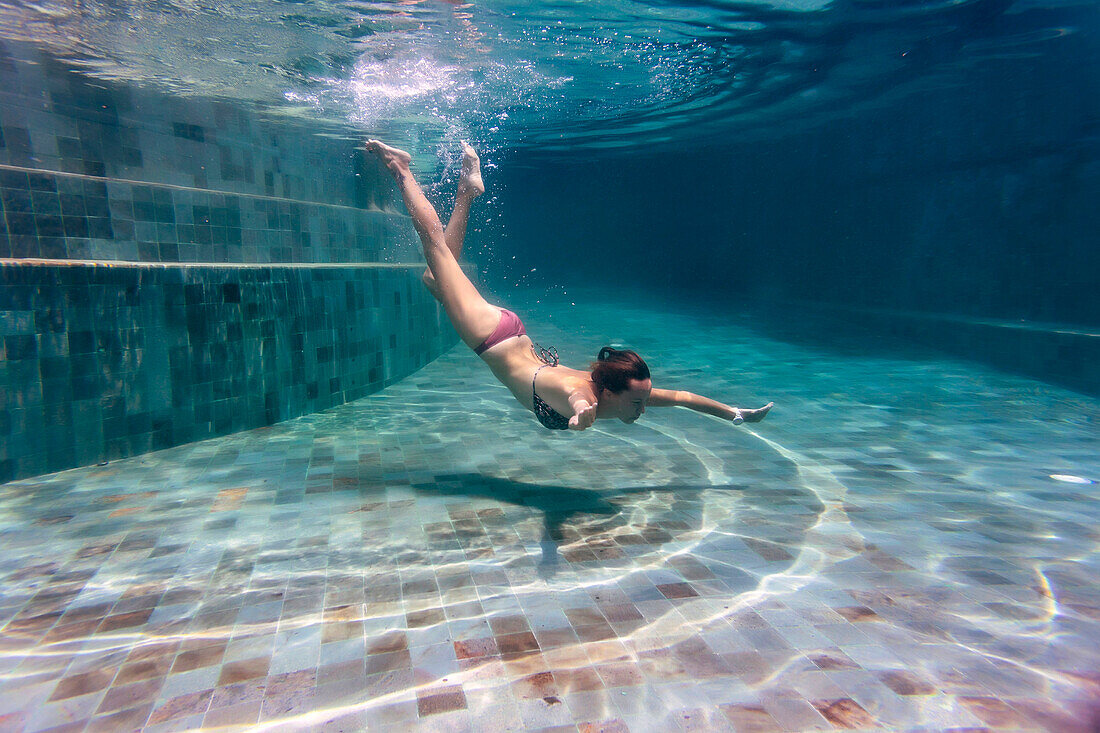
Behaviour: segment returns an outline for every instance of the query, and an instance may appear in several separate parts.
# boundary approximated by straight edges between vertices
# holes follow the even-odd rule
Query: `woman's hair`
[[[600,351],[595,362],[591,363],[592,377],[598,393],[605,388],[613,393],[621,393],[629,388],[631,380],[644,380],[650,378],[650,372],[646,363],[636,352],[629,350],[618,350],[606,345]]]

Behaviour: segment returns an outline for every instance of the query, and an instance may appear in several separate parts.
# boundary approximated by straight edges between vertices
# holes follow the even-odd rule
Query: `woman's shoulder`
[[[586,389],[591,391],[590,378],[591,380],[591,372],[574,369],[563,365],[560,365],[552,369],[548,369],[543,371],[554,373],[555,382],[568,391],[571,392],[577,389]]]

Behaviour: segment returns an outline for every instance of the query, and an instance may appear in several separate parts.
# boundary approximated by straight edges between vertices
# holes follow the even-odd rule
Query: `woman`
[[[410,171],[410,154],[369,139],[366,149],[375,154],[394,176],[423,247],[428,266],[422,280],[444,308],[461,339],[483,359],[495,375],[527,409],[532,410],[543,427],[556,430],[585,430],[597,419],[617,418],[628,424],[637,420],[648,406],[683,406],[737,423],[762,421],[773,403],[755,410],[741,410],[689,392],[653,388],[647,364],[634,352],[604,347],[587,372],[559,365],[554,350],[536,350],[520,319],[513,312],[489,304],[458,265],[472,200],[484,192],[478,157],[471,146],[462,143],[464,155],[454,210],[446,229]]]

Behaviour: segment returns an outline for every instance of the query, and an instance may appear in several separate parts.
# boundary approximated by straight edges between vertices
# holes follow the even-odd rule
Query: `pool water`
[[[846,342],[782,340],[746,311],[588,294],[510,301],[537,342],[556,346],[566,364],[581,366],[605,343],[629,344],[649,360],[656,386],[684,388],[747,407],[777,402],[766,422],[738,427],[683,410],[651,408],[634,427],[603,420],[585,434],[546,432],[461,345],[405,380],[368,398],[285,423],[124,460],[10,483],[0,496],[3,650],[0,660],[0,728],[7,730],[178,730],[205,727],[294,730],[578,730],[1011,729],[1085,731],[1100,690],[1100,589],[1097,585],[1100,459],[1096,441],[1097,400],[932,353]]]

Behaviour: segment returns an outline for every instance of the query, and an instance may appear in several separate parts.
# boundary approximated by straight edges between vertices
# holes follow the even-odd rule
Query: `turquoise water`
[[[472,3],[390,0],[366,3],[319,0],[278,3],[249,1],[193,3],[170,1],[0,4],[0,34],[30,40],[74,60],[94,75],[162,87],[184,95],[212,95],[256,103],[278,115],[295,115],[330,123],[327,134],[346,134],[346,122],[427,154],[463,135],[492,150],[636,151],[731,139],[767,139],[785,131],[805,133],[854,109],[885,109],[898,104],[922,105],[919,94],[930,89],[964,93],[984,84],[982,69],[994,69],[1008,89],[1044,85],[1035,75],[1037,61],[1094,43],[1095,19],[1087,3],[984,0],[883,3],[813,0],[654,2],[595,0],[581,3],[496,0]],[[1059,82],[1082,93],[1096,84],[1093,76],[1078,68]],[[945,127],[962,123],[948,112]]]
[[[354,148],[368,134],[413,151],[415,172],[446,214],[463,138],[481,150],[488,193],[475,204],[465,254],[488,298],[520,313],[531,336],[579,368],[605,344],[629,345],[648,359],[656,386],[683,388],[741,406],[777,405],[764,423],[738,427],[682,410],[651,409],[635,426],[599,423],[582,435],[544,431],[461,345],[382,392],[308,417],[102,465],[9,482],[0,490],[0,730],[609,730],[1095,730],[1100,662],[1097,327],[1095,231],[1100,230],[1100,47],[1093,4],[1026,0],[694,2],[165,2],[0,3],[0,36],[44,46],[94,80],[141,86],[207,106],[211,97],[246,106],[261,119],[243,132],[153,116],[148,123],[169,145],[144,145],[151,180],[160,180],[150,150],[202,143],[205,157],[182,161],[188,192],[208,194],[205,165],[223,164],[221,187],[236,187],[245,156],[257,150],[254,198],[276,199],[275,175],[299,178],[291,204],[313,207],[308,155],[332,153],[323,170],[348,170],[340,204],[391,208],[386,174],[364,167]],[[66,118],[53,129],[3,130],[2,142],[73,166],[93,159]],[[335,142],[288,153],[263,135],[288,120]],[[112,112],[87,140],[113,146]],[[103,99],[141,117],[114,85]],[[102,162],[62,174],[100,179]]]
[[[6,629],[0,716],[8,729],[40,730],[75,721],[74,729],[189,729],[220,726],[300,730],[503,730],[552,728],[621,730],[996,729],[1084,731],[1098,663],[1097,506],[1096,400],[911,348],[877,356],[853,352],[848,343],[819,349],[769,337],[752,319],[685,305],[661,305],[585,292],[577,301],[511,299],[537,340],[555,344],[568,363],[582,363],[602,343],[623,340],[650,354],[655,383],[680,386],[740,404],[778,403],[764,424],[736,427],[684,411],[650,409],[636,426],[599,424],[585,435],[542,431],[466,349],[458,347],[411,377],[366,399],[294,421],[118,462],[10,483],[0,500]]]

